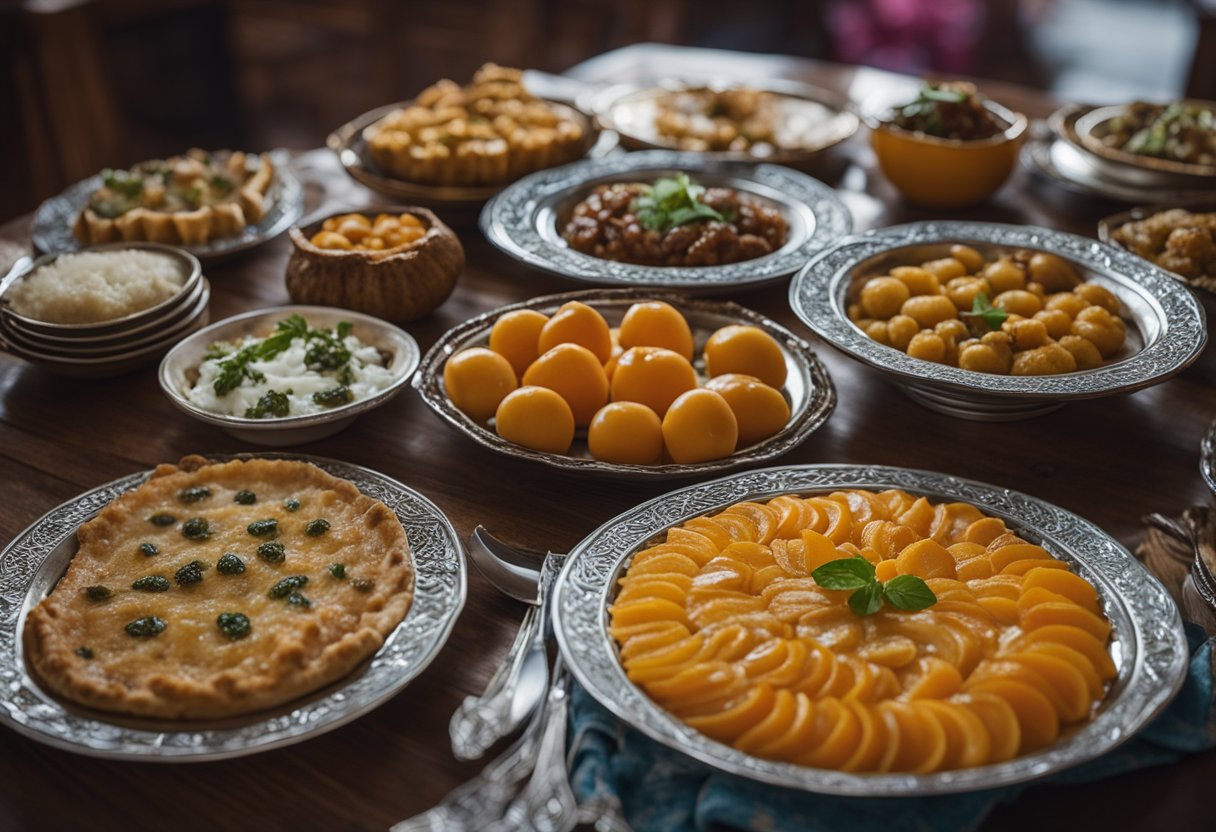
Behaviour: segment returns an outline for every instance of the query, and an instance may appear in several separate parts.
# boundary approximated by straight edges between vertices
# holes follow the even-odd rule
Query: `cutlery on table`
[[[546,650],[545,601],[562,561],[557,559],[548,580],[542,580],[541,555],[529,556],[502,543],[478,525],[470,539],[469,557],[487,579],[506,594],[530,605],[505,659],[488,684],[482,695],[466,697],[451,719],[449,730],[454,755],[461,760],[478,759],[498,740],[513,733],[540,703],[549,682],[548,656]],[[551,555],[542,562],[547,564],[549,558],[564,559],[561,555]]]

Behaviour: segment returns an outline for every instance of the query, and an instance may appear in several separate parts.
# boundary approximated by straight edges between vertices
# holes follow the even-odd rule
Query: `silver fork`
[[[547,555],[540,570],[520,561],[519,553],[496,539],[479,525],[473,533],[469,550],[472,560],[489,580],[503,592],[530,605],[505,659],[480,696],[467,696],[450,720],[449,731],[454,755],[461,760],[478,759],[498,740],[512,733],[539,704],[548,682],[546,607],[549,592],[564,559],[561,555]]]

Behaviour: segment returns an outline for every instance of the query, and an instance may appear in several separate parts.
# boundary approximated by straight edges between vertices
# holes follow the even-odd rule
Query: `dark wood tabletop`
[[[431,806],[480,767],[455,761],[448,742],[447,721],[463,697],[482,690],[510,644],[525,607],[501,595],[471,568],[466,607],[439,658],[400,694],[355,722],[290,747],[229,761],[186,764],[105,761],[49,748],[5,728],[0,730],[0,829],[381,829]],[[1055,503],[1096,523],[1131,549],[1139,542],[1145,513],[1174,514],[1209,497],[1198,471],[1199,439],[1216,412],[1216,347],[1180,376],[1135,394],[1077,402],[1033,420],[995,424],[960,420],[932,412],[910,400],[885,377],[812,339],[838,390],[839,406],[824,427],[779,463],[880,463],[936,470],[1017,489]],[[106,381],[62,379],[0,353],[0,541],[8,541],[48,510],[97,485],[192,453],[258,451],[176,410],[158,388],[154,367]],[[335,458],[378,470],[425,494],[447,514],[463,540],[479,522],[509,541],[537,549],[567,550],[600,523],[674,485],[576,476],[496,455],[449,428],[409,389],[332,438],[297,448],[304,453]],[[992,815],[984,829],[1091,829],[1194,829],[1210,819],[1210,784],[1216,781],[1216,752],[1086,786],[1033,788]],[[915,80],[884,73],[773,57],[673,52],[664,48],[633,48],[584,68],[583,78],[617,78],[692,69],[708,60],[714,74],[795,78],[853,94],[896,84],[914,89]],[[426,350],[448,327],[502,304],[581,287],[525,269],[492,248],[474,227],[458,228],[469,262],[452,297],[431,316],[405,327]],[[876,171],[863,130],[813,171],[841,190],[861,229],[938,216],[907,207]],[[1094,236],[1096,221],[1118,206],[1082,200],[1038,183],[1020,170],[990,204],[957,217],[1042,225]],[[291,243],[284,236],[231,264],[210,268],[212,320],[289,302],[283,278]],[[326,152],[299,155],[299,173],[307,183],[309,212],[383,201],[349,181]],[[787,307],[785,284],[730,296],[810,337]],[[1054,104],[1041,93],[991,84],[990,95],[1033,117],[1047,116]],[[0,256],[29,247],[29,216],[0,227]]]

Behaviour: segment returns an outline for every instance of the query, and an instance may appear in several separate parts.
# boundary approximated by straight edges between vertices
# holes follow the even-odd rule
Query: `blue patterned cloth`
[[[775,787],[721,773],[672,750],[623,725],[576,685],[571,696],[572,784],[580,802],[612,794],[619,801],[626,819],[636,832],[691,832],[723,827],[745,830],[805,830],[811,832],[846,829],[920,832],[975,829],[1000,802],[1010,801],[1033,784],[949,796],[871,800],[820,795]],[[1186,625],[1193,658],[1184,687],[1167,709],[1135,738],[1106,755],[1041,781],[1059,784],[1089,782],[1146,767],[1173,763],[1184,755],[1216,747],[1216,704],[1213,699],[1212,653],[1216,639],[1207,640],[1201,628]]]

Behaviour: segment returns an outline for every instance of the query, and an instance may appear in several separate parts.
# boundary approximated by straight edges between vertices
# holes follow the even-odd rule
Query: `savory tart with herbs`
[[[73,228],[76,237],[86,245],[123,241],[146,241],[184,245],[201,245],[219,238],[231,236],[260,221],[267,211],[267,194],[275,173],[268,156],[226,150],[213,153],[193,148],[184,155],[142,162],[128,170],[104,170],[101,174],[103,185],[91,195]]]
[[[177,465],[160,465],[144,485],[117,498],[78,530],[79,550],[51,594],[29,613],[24,632],[28,653],[37,675],[55,694],[99,710],[163,718],[217,718],[243,714],[282,704],[339,679],[381,646],[408,611],[413,597],[414,570],[404,529],[393,512],[349,483],[305,462],[286,460],[254,459],[213,463],[193,455]]]

